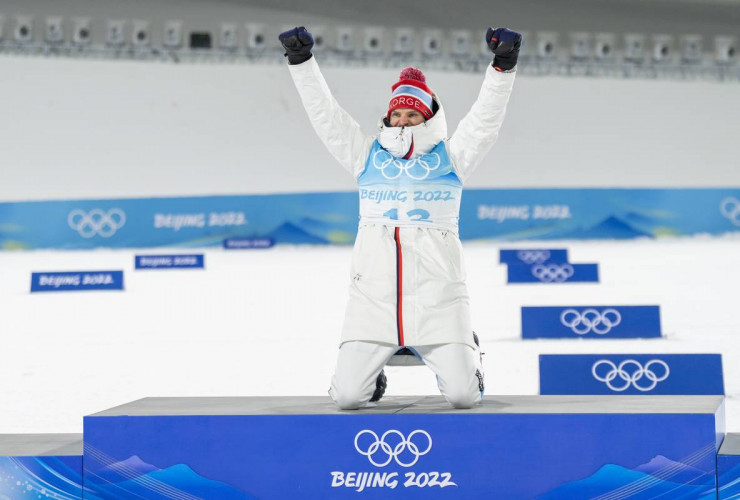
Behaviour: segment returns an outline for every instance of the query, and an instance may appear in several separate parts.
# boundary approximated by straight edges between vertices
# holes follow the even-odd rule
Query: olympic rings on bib
[[[399,465],[403,467],[411,467],[417,463],[420,457],[426,454],[431,450],[432,444],[431,436],[425,431],[421,430],[415,430],[409,434],[407,439],[399,430],[388,430],[380,437],[374,432],[370,430],[363,430],[358,433],[354,440],[354,444],[357,451],[362,455],[367,456],[371,464],[377,467],[384,467],[390,464],[394,460]],[[366,449],[361,448],[359,441],[361,436],[368,434],[373,440]],[[399,442],[392,447],[386,440],[390,436],[398,436]],[[399,457],[405,452],[414,458],[409,461],[404,461]],[[414,443],[414,436],[421,436],[415,440],[418,441]],[[421,448],[425,443],[426,447],[422,450]]]
[[[570,308],[563,311],[560,316],[560,320],[563,325],[569,328],[575,333],[579,335],[584,335],[591,332],[601,335],[607,334],[613,328],[621,323],[621,314],[616,310],[611,307],[600,312],[595,309],[591,308],[586,309],[581,312],[575,309]]]
[[[379,169],[384,177],[389,180],[396,179],[405,173],[410,178],[416,180],[423,180],[429,177],[430,173],[441,165],[441,159],[439,154],[435,153],[428,154],[412,159],[406,160],[394,157],[384,149],[380,149],[373,154],[373,164],[375,168]]]
[[[620,392],[627,390],[631,386],[640,391],[645,392],[649,391],[655,388],[659,382],[666,380],[670,373],[669,366],[663,361],[658,359],[654,359],[646,363],[644,367],[638,361],[630,359],[624,360],[618,366],[609,360],[603,359],[596,362],[592,367],[592,374],[596,380],[606,383],[607,387],[613,391]],[[598,369],[602,366],[608,367],[608,371],[603,375],[598,374]],[[662,372],[662,376],[657,374],[650,368],[655,365],[660,366],[658,373]],[[640,382],[643,378],[649,382]],[[616,384],[612,382],[619,378]]]
[[[125,224],[126,220],[125,213],[117,207],[106,212],[99,209],[93,209],[86,213],[82,210],[76,209],[70,212],[68,216],[68,223],[71,228],[76,231],[84,238],[91,238],[96,235],[106,238],[110,237]]]
[[[568,264],[564,264],[560,265],[556,264],[538,264],[533,266],[531,271],[533,276],[543,282],[563,282],[574,275],[574,269],[572,265]]]

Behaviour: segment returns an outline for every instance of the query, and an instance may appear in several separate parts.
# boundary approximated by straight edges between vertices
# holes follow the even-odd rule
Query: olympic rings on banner
[[[106,238],[110,237],[125,224],[126,220],[125,213],[120,209],[114,208],[106,212],[100,209],[93,209],[88,212],[78,209],[72,210],[68,216],[68,223],[71,228],[76,231],[84,238],[91,238],[97,235]]]
[[[546,250],[518,250],[517,253],[517,258],[523,262],[527,264],[543,263],[548,260],[551,256],[550,251]]]
[[[733,225],[740,227],[740,200],[733,197],[728,197],[721,202],[720,206],[720,210],[723,216],[729,219]]]
[[[646,363],[644,367],[638,361],[631,359],[624,360],[618,365],[609,360],[603,359],[596,362],[592,367],[592,374],[596,380],[606,383],[607,387],[613,391],[618,392],[624,391],[631,387],[643,392],[647,392],[655,388],[659,382],[666,380],[670,373],[669,366],[663,361],[658,359],[654,359]],[[608,366],[608,371],[601,376],[598,372],[600,366]],[[660,375],[651,369],[652,366],[660,366],[659,372],[663,373]],[[647,382],[641,382],[644,378]],[[618,379],[616,384],[612,383]]]
[[[563,325],[569,328],[575,333],[579,335],[584,335],[591,332],[601,335],[607,334],[615,327],[621,323],[621,314],[616,310],[612,308],[605,309],[600,312],[595,309],[591,308],[580,311],[571,308],[563,311],[560,316],[560,320]]]
[[[556,264],[537,264],[532,267],[532,275],[543,282],[563,282],[574,275],[574,269],[572,265],[568,264],[564,264],[560,265]]]

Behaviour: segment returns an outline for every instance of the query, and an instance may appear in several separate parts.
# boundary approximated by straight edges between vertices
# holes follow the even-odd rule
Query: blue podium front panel
[[[82,434],[0,434],[0,499],[7,500],[55,499],[60,500],[77,500],[82,498]]]
[[[728,433],[721,447],[717,458],[718,476],[718,499],[723,500],[736,499],[740,498],[740,434],[734,433]]]
[[[350,412],[336,411],[327,398],[150,398],[85,418],[85,498],[156,499],[172,498],[265,499],[399,498],[504,499],[565,499],[605,497],[638,499],[677,494],[684,498],[716,498],[716,457],[724,410],[722,397],[675,397],[651,398],[629,397],[508,396],[485,399],[479,407],[464,411],[453,411],[440,397],[388,398],[372,409]]]

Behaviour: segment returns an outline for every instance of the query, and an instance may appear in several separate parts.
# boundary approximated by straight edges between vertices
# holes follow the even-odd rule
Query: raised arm
[[[339,161],[341,165],[356,177],[362,172],[365,160],[373,140],[372,136],[367,136],[363,134],[358,123],[341,107],[333,96],[311,52],[313,41],[311,34],[301,27],[282,33],[279,37],[288,58],[290,72],[310,121],[314,129],[331,154]]]
[[[480,163],[496,141],[503,121],[515,78],[515,67],[521,42],[521,34],[503,28],[495,29],[489,28],[485,38],[495,57],[493,62],[487,69],[484,81],[477,99],[468,113],[461,121],[449,141],[450,156],[463,183]]]

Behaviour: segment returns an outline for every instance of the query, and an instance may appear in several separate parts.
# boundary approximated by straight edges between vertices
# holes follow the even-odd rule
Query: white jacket
[[[456,343],[474,345],[461,245],[456,230],[389,221],[385,223],[361,221],[353,252],[350,293],[341,341],[361,340],[408,346]],[[426,154],[443,140],[453,168],[461,182],[465,182],[495,142],[502,124],[516,73],[500,73],[489,66],[478,98],[453,135],[448,139],[444,111],[441,105],[435,116],[414,128],[414,156]],[[301,64],[289,66],[290,72],[314,129],[333,156],[357,179],[363,172],[371,148],[378,135],[365,135],[358,124],[334,99],[315,60],[311,59]]]

